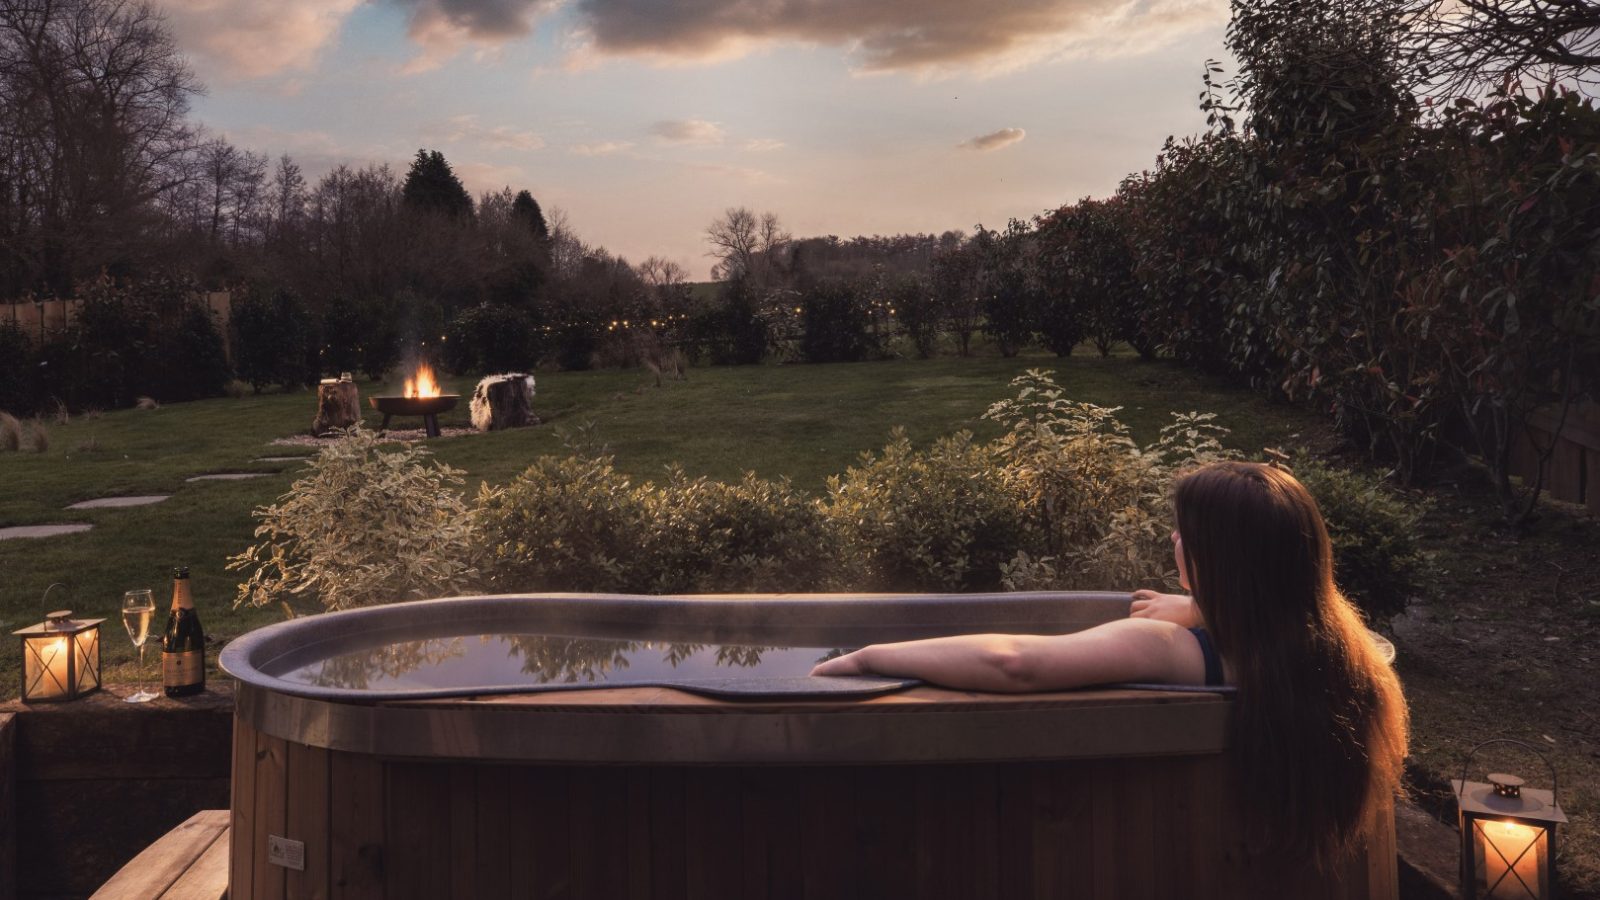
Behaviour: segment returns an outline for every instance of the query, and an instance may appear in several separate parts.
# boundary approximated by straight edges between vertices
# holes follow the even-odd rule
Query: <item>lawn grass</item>
[[[466,470],[470,492],[479,482],[504,483],[542,454],[566,452],[559,433],[587,424],[615,455],[618,467],[639,479],[660,477],[668,463],[680,463],[688,473],[733,480],[749,469],[767,477],[788,476],[804,490],[822,492],[826,479],[884,443],[897,425],[920,444],[964,428],[989,437],[998,430],[980,417],[990,403],[1010,394],[1009,380],[1031,366],[1049,369],[1078,399],[1125,408],[1122,415],[1141,442],[1153,439],[1171,411],[1210,410],[1235,431],[1233,445],[1246,450],[1292,441],[1291,434],[1317,426],[1315,416],[1161,363],[1132,358],[1026,356],[903,360],[831,365],[779,365],[690,369],[686,380],[661,382],[640,369],[540,374],[536,409],[546,422],[539,427],[430,442],[439,459]],[[313,452],[268,442],[307,430],[316,407],[312,393],[293,392],[120,411],[52,427],[48,452],[0,454],[0,526],[76,522],[93,523],[91,532],[54,538],[0,541],[0,627],[10,630],[42,620],[41,594],[52,581],[67,585],[48,605],[71,607],[81,615],[115,617],[123,590],[151,586],[164,602],[172,565],[190,565],[202,622],[219,642],[281,617],[280,610],[232,609],[238,575],[224,571],[225,559],[252,542],[253,510],[287,491],[299,463],[254,463],[253,458]],[[132,651],[114,620],[106,625],[104,648],[108,679],[132,680]],[[165,503],[139,508],[66,511],[70,503],[103,496],[172,493]],[[265,471],[269,477],[246,481],[189,483],[186,477],[222,471]],[[17,654],[0,652],[0,694],[16,695]],[[468,424],[465,403],[441,419],[444,426]],[[447,379],[447,390],[470,394],[471,379]],[[384,386],[363,383],[363,395],[379,394]]]

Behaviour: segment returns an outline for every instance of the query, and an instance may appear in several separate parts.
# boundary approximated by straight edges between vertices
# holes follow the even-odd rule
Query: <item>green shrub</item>
[[[841,280],[826,280],[808,286],[800,295],[802,329],[799,344],[800,355],[804,361],[814,363],[862,361],[881,352],[877,337],[872,330],[872,317],[857,284]]]
[[[822,511],[813,499],[794,489],[787,479],[768,481],[748,472],[738,483],[727,483],[702,477],[692,479],[675,466],[659,488],[647,484],[643,490],[649,526],[645,550],[639,555],[648,561],[641,574],[649,579],[646,591],[664,593],[804,591],[825,580],[833,557]]]
[[[1376,477],[1349,470],[1332,467],[1301,454],[1293,459],[1292,471],[1316,499],[1332,539],[1336,582],[1344,593],[1361,608],[1370,623],[1383,623],[1404,610],[1410,598],[1423,592],[1428,562],[1416,539],[1416,527],[1425,510],[1415,498],[1403,498],[1386,488]]]
[[[0,409],[13,410],[26,414],[39,406],[36,390],[36,374],[39,368],[37,349],[23,329],[8,320],[0,323]]]
[[[772,337],[768,323],[759,316],[753,290],[742,278],[725,283],[715,305],[691,314],[684,331],[691,354],[695,359],[706,358],[712,365],[745,365],[761,363],[771,345]]]
[[[565,458],[544,455],[509,484],[495,490],[486,485],[478,496],[476,514],[482,538],[483,568],[487,585],[498,591],[627,591],[639,584],[640,547],[648,541],[649,501],[627,476],[615,470],[610,456],[577,455]]]
[[[1172,579],[1169,539],[1172,519],[1170,500],[1171,481],[1184,469],[1231,456],[1219,443],[1226,430],[1214,424],[1212,414],[1176,414],[1155,443],[1140,448],[1113,409],[1070,399],[1045,371],[1032,370],[1012,380],[1018,396],[994,404],[983,417],[1001,423],[1008,431],[993,447],[993,460],[1024,511],[1033,540],[1015,548],[1025,554],[1008,565],[1004,581],[1008,589],[1058,589],[1149,585]]]
[[[358,427],[322,450],[310,463],[310,473],[297,481],[278,503],[254,511],[261,521],[254,534],[261,541],[228,560],[228,570],[249,570],[248,580],[240,585],[234,606],[280,604],[293,615],[292,598],[314,601],[331,610],[462,593],[475,583],[476,573],[471,564],[475,542],[469,508],[459,491],[463,473],[446,465],[428,461],[429,451],[419,443],[392,451],[381,449],[376,435]]]
[[[248,292],[234,305],[231,315],[234,363],[239,378],[250,383],[258,392],[268,385],[294,386],[314,384],[319,374],[317,324],[303,300],[292,291],[280,289]]]
[[[825,512],[830,529],[842,552],[840,576],[844,589],[866,591],[943,591],[995,589],[1001,584],[1002,568],[1024,544],[1028,530],[1025,509],[1003,473],[995,466],[990,451],[963,432],[942,439],[925,451],[915,450],[903,431],[899,429],[879,454],[864,454],[860,464],[829,480]]]
[[[461,311],[451,322],[444,348],[446,363],[450,370],[459,373],[490,373],[520,371],[530,371],[536,367],[541,354],[542,333],[528,311],[514,307],[484,303]]]

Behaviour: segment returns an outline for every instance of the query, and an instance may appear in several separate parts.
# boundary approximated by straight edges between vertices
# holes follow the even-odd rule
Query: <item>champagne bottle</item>
[[[174,585],[173,600],[162,643],[162,664],[164,692],[169,697],[181,697],[199,693],[205,690],[205,641],[203,631],[191,597],[188,567],[174,568]]]

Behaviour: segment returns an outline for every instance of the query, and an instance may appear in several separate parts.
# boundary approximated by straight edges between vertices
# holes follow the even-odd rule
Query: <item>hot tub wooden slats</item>
[[[1371,854],[1350,859],[1345,882],[1318,880],[1300,872],[1264,874],[1243,863],[1222,784],[1222,755],[894,766],[558,766],[385,759],[307,747],[255,732],[241,720],[236,733],[233,900],[311,897],[517,897],[784,900],[910,897],[1003,900],[1038,898],[1286,897],[1335,900],[1395,896],[1392,831],[1379,822]],[[274,867],[265,860],[268,833],[305,842],[305,872]]]

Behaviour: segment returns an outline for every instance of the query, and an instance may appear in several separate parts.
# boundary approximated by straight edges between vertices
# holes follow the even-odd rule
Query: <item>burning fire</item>
[[[404,383],[404,398],[421,398],[438,397],[442,393],[430,366],[423,364],[418,367],[415,379],[406,379]]]

